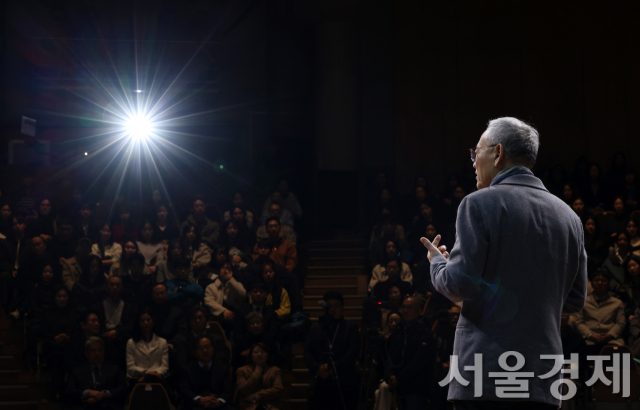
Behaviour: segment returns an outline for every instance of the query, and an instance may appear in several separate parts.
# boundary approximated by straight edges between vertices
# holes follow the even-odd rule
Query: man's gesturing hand
[[[449,258],[449,254],[446,250],[446,246],[442,246],[438,247],[441,237],[440,235],[437,235],[434,240],[433,243],[423,236],[420,240],[428,251],[428,259],[430,263],[435,255],[441,254],[447,259]]]

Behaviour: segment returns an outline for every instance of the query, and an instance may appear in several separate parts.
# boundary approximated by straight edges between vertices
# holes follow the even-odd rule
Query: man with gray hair
[[[548,192],[540,180],[530,170],[535,163],[539,145],[538,132],[531,126],[515,118],[505,117],[490,121],[476,147],[470,150],[477,176],[478,191],[466,196],[459,206],[456,227],[456,240],[450,255],[443,246],[439,247],[440,234],[431,242],[426,238],[421,238],[431,263],[431,280],[436,289],[454,302],[463,302],[455,337],[454,348],[449,374],[440,384],[450,383],[448,399],[454,402],[454,409],[557,409],[560,405],[561,373],[554,368],[555,360],[540,355],[552,355],[562,358],[563,353],[560,335],[561,312],[577,312],[583,308],[586,296],[587,273],[583,231],[580,219],[564,202]]]

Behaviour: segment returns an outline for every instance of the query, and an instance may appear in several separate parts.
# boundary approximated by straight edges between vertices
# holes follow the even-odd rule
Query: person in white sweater
[[[234,311],[241,307],[244,301],[246,294],[244,286],[233,277],[233,265],[229,262],[225,262],[220,269],[219,275],[205,290],[204,302],[216,321],[218,321],[227,332],[232,329],[234,321]]]
[[[126,353],[127,377],[131,384],[142,382],[159,382],[167,376],[169,372],[169,358],[167,341],[154,333],[154,321],[150,310],[148,308],[139,313],[132,338],[128,340],[126,347]]]
[[[151,273],[155,273],[157,269],[156,266],[165,259],[164,254],[164,248],[155,234],[153,224],[147,220],[143,225],[140,232],[141,234],[141,240],[137,242],[139,251],[145,258],[145,262]]]
[[[386,261],[384,263],[378,264],[373,268],[372,272],[372,276],[369,283],[368,287],[368,291],[372,292],[374,287],[378,282],[382,282],[388,280],[388,276],[385,269]],[[400,279],[403,281],[408,282],[412,285],[413,278],[411,270],[409,265],[404,262],[401,262],[402,266],[401,265]]]
[[[119,263],[122,253],[122,246],[114,241],[110,225],[105,223],[100,229],[100,234],[97,242],[92,245],[91,253],[101,258],[104,272],[108,272],[112,265]]]

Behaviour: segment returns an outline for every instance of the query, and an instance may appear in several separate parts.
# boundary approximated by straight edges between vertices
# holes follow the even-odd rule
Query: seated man
[[[293,312],[298,312],[302,310],[302,294],[298,279],[294,273],[288,273],[284,266],[274,262],[273,266],[275,274],[275,279],[288,293],[291,304],[291,308]],[[262,279],[263,265],[266,261],[273,261],[270,257],[272,251],[270,243],[268,239],[262,239],[258,241],[256,249],[257,251],[253,256],[253,261],[249,267],[253,274],[252,275],[254,279]]]
[[[396,260],[398,252],[393,241],[389,241],[386,247],[386,257],[378,264],[373,269],[371,278],[369,282],[368,289],[369,293],[373,291],[373,287],[379,282],[387,280],[388,276],[386,272],[386,263],[390,260]],[[413,284],[413,275],[410,266],[400,260],[401,266],[401,271],[400,276],[402,280]],[[430,275],[427,271],[426,276]]]
[[[355,369],[360,347],[360,337],[357,325],[342,318],[344,296],[340,292],[329,291],[322,297],[326,303],[326,313],[317,324],[313,325],[308,335],[304,351],[304,359],[313,378],[313,382],[310,387],[311,395],[309,402],[309,409],[356,409],[358,386]]]
[[[281,228],[279,236],[284,239],[286,239],[290,242],[295,245],[296,243],[296,235],[292,227],[282,222],[282,208],[280,204],[276,203],[272,203],[269,208],[268,213],[268,217],[276,217],[280,220],[281,224]],[[263,224],[257,229],[256,236],[259,239],[267,239],[269,236],[267,232],[266,225]]]
[[[228,350],[226,348],[224,339],[221,337],[212,333],[208,326],[208,316],[207,309],[202,306],[197,306],[189,312],[187,319],[188,328],[183,331],[174,338],[171,344],[174,345],[176,353],[176,363],[181,368],[186,368],[190,362],[196,359],[194,352],[195,346],[197,339],[203,336],[208,336],[213,343],[215,368],[220,368],[228,365],[230,359]]]
[[[145,262],[145,257],[139,253],[134,253],[129,260],[129,275],[121,276],[126,294],[125,298],[135,304],[137,309],[141,310],[148,305],[152,288],[155,283],[154,275],[148,274],[148,267]]]
[[[182,311],[177,307],[171,305],[168,301],[168,294],[166,285],[159,283],[152,288],[151,299],[149,307],[153,315],[154,323],[154,333],[170,342],[178,334],[180,325],[183,315]]]
[[[166,283],[169,301],[175,305],[190,307],[200,302],[202,299],[204,292],[201,286],[198,283],[190,281],[189,276],[191,266],[189,261],[182,258],[175,257],[174,262],[174,266],[177,276],[176,278],[171,280]]]
[[[85,344],[85,352],[88,362],[74,368],[69,377],[66,393],[69,405],[73,409],[121,409],[124,403],[127,388],[124,373],[115,365],[104,361],[104,342],[99,337],[91,337]]]
[[[108,278],[107,287],[107,292],[108,296],[101,302],[95,305],[92,309],[98,316],[101,327],[102,337],[113,342],[115,357],[116,360],[124,359],[124,349],[129,338],[131,338],[136,318],[136,306],[121,299],[123,287],[122,277],[114,276]]]
[[[66,287],[71,291],[75,283],[79,281],[82,274],[82,266],[84,266],[86,261],[91,254],[92,242],[87,238],[82,238],[77,242],[76,249],[76,253],[74,257],[67,259],[62,259],[61,262],[63,268],[62,273],[62,279]]]
[[[297,251],[295,246],[287,240],[280,237],[280,221],[276,218],[269,218],[266,224],[269,242],[272,250],[270,256],[273,261],[285,267],[288,273],[291,273],[297,265]],[[254,248],[254,255],[258,254],[257,245]]]
[[[67,356],[66,362],[67,360],[68,367],[72,369],[86,362],[86,358],[84,350],[85,345],[88,340],[93,337],[99,337],[101,328],[99,319],[96,313],[89,311],[81,315],[80,324],[80,330],[70,337]],[[105,343],[105,357],[107,361],[113,362],[111,347],[109,343]]]
[[[408,282],[403,281],[400,277],[400,267],[402,263],[399,259],[390,259],[386,264],[385,270],[388,277],[386,281],[379,282],[373,287],[372,298],[377,302],[388,301],[389,289],[394,286],[398,287],[403,297],[410,294],[413,294],[413,286]]]
[[[206,216],[206,209],[205,198],[201,195],[197,195],[192,204],[191,215],[188,216],[187,220],[182,223],[180,230],[182,233],[189,222],[196,227],[202,241],[206,243],[210,247],[214,247],[218,240],[219,228],[219,224]]]
[[[593,293],[587,296],[583,310],[577,313],[575,327],[585,341],[586,345],[586,354],[594,355],[598,354],[603,346],[608,344],[621,345],[625,345],[621,337],[626,324],[623,303],[618,299],[608,294],[610,276],[608,272],[604,270],[598,270],[592,278],[591,282],[593,289]]]
[[[233,327],[234,316],[234,312],[242,306],[246,295],[246,291],[243,285],[234,278],[233,267],[231,263],[227,261],[221,266],[218,277],[206,288],[204,301],[214,319],[220,323],[225,331],[229,334]]]
[[[216,368],[216,364],[214,360],[214,342],[207,336],[201,336],[196,340],[194,352],[196,360],[190,362],[187,368],[182,370],[182,375],[180,378],[180,392],[184,399],[182,409],[209,408],[231,409],[231,402],[233,398],[233,390],[230,373],[227,367],[221,368]]]
[[[422,302],[417,296],[411,296],[404,300],[401,308],[402,322],[387,339],[385,346],[389,358],[385,374],[388,385],[396,390],[398,403],[400,408],[410,410],[419,410],[424,409],[427,398],[432,396],[433,375],[436,358],[436,347],[435,339],[430,329],[431,325],[421,318],[422,310]]]
[[[291,211],[285,207],[283,207],[282,200],[282,195],[277,191],[272,194],[272,195],[265,203],[261,217],[259,222],[263,225],[266,225],[267,219],[272,216],[269,211],[272,204],[276,204],[280,205],[280,211],[278,215],[278,220],[283,224],[285,224],[293,228],[295,223],[294,217]]]

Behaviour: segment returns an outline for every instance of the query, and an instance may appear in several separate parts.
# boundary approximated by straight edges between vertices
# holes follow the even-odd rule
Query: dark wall
[[[623,150],[636,166],[640,163],[640,130],[634,123],[640,112],[640,50],[640,2],[624,0],[617,2],[573,1],[501,1],[395,2],[396,125],[395,132],[395,182],[399,191],[409,191],[416,175],[425,174],[433,185],[440,186],[448,173],[462,170],[463,161],[468,161],[468,148],[475,146],[489,119],[501,116],[515,116],[536,125],[542,138],[537,170],[559,163],[572,170],[578,157],[584,155],[608,168],[614,152]]]

